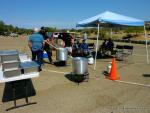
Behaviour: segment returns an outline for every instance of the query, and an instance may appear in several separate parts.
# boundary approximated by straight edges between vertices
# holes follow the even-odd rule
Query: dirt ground
[[[133,55],[128,57],[125,61],[116,61],[117,67],[117,72],[119,77],[120,77],[119,81],[113,81],[106,79],[102,72],[106,69],[106,67],[111,60],[111,58],[105,59],[97,59],[97,63],[96,70],[93,70],[93,65],[89,65],[88,68],[90,78],[88,82],[81,82],[78,86],[78,84],[70,80],[66,75],[72,71],[71,62],[70,58],[66,66],[55,66],[47,63],[43,66],[43,70],[38,78],[33,78],[31,82],[36,92],[36,96],[29,97],[29,102],[37,102],[37,104],[30,105],[22,107],[8,111],[5,110],[13,106],[13,101],[7,102],[2,102],[4,95],[6,86],[5,82],[0,84],[0,99],[1,97],[0,106],[0,113],[150,113],[150,68],[149,70],[150,65],[146,61],[146,53],[144,45],[133,45],[134,47]],[[0,50],[11,50],[16,49],[23,53],[26,53],[31,56],[30,51],[27,46],[27,40],[24,36],[17,38],[0,38]],[[25,103],[24,99],[17,100],[17,105],[21,105]]]

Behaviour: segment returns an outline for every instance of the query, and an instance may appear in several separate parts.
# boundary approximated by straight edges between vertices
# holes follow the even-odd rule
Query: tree
[[[5,25],[3,21],[0,21],[0,33],[1,35],[4,34],[5,30]]]
[[[11,25],[7,25],[2,21],[0,21],[0,35],[7,35],[5,34],[9,35],[11,33],[24,34],[31,34],[32,32],[32,30],[30,29],[20,28],[16,26]]]

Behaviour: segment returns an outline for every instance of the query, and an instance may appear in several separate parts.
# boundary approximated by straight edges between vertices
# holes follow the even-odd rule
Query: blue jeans
[[[42,56],[43,58],[43,51],[42,50],[38,50],[36,51],[31,51],[32,53],[32,61],[36,61],[40,66],[43,64]]]

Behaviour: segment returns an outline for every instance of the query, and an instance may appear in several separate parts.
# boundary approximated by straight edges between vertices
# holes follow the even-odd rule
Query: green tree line
[[[12,25],[8,25],[6,24],[2,21],[0,21],[0,35],[6,35],[11,33],[22,34],[30,34],[32,33],[32,29],[20,28]],[[83,34],[85,32],[88,34],[92,34],[96,35],[97,33],[97,28],[89,28],[73,29],[75,28],[69,29],[59,29],[52,27],[46,27],[47,31],[50,32],[58,32],[63,30],[64,31],[70,30],[68,31],[73,32],[75,32],[81,34]],[[115,27],[113,28],[113,32],[120,33],[118,32],[123,32],[128,34],[133,33],[137,35],[141,33],[143,33],[143,27],[130,27],[124,26],[126,27]],[[104,36],[105,35],[110,31],[110,28],[107,28],[103,27],[105,28],[100,28],[100,35]],[[150,22],[146,22],[146,29],[149,30],[150,30]]]
[[[16,27],[18,26],[8,25],[6,24],[2,21],[0,21],[0,35],[8,35],[12,33],[15,33],[20,35],[25,34],[31,34],[33,31],[33,29],[22,28]],[[57,31],[57,28],[50,27],[46,27],[46,30],[49,32],[53,32]]]
[[[30,34],[32,31],[32,29],[30,29],[20,28],[12,25],[8,25],[6,24],[2,21],[0,21],[0,35],[9,35],[10,33],[23,34]]]

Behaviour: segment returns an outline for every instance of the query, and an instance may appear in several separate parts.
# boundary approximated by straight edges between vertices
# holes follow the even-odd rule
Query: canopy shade
[[[77,23],[76,26],[79,27],[96,27],[98,23],[106,25],[104,24],[110,24],[114,25],[112,24],[118,25],[133,26],[144,26],[144,21],[142,20],[130,17],[121,15],[119,14],[107,11],[105,12],[90,18],[84,20]]]
[[[97,40],[96,49],[95,60],[94,71],[96,68],[96,62],[97,54],[98,44],[99,32],[99,27],[102,26],[117,26],[115,25],[119,26],[117,25],[122,26],[142,26],[144,27],[145,37],[146,46],[147,60],[148,65],[149,63],[149,56],[147,42],[147,37],[146,33],[145,24],[143,20],[138,19],[126,16],[111,12],[107,11],[105,12],[90,18],[84,20],[77,23],[76,26],[79,27],[96,27],[98,28],[97,31],[98,31],[97,36]]]

